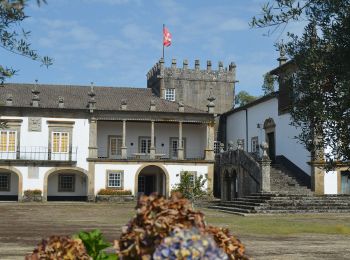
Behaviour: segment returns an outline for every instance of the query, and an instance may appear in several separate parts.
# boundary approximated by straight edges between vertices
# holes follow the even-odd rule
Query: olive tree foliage
[[[293,102],[291,110],[292,124],[300,128],[302,133],[297,137],[313,155],[313,160],[322,162],[327,170],[333,169],[339,163],[345,163],[350,161],[350,0],[276,0],[266,3],[262,8],[262,15],[252,18],[251,27],[268,28],[270,34],[279,29],[283,29],[287,23],[299,21],[307,22],[302,34],[298,36],[292,33],[287,33],[287,41],[282,44],[291,60],[297,68],[289,77],[292,83],[291,89]]]
[[[264,93],[264,97],[265,96],[274,92],[275,92],[276,88],[276,85],[278,81],[277,77],[274,75],[269,74],[271,73],[267,73],[263,75],[264,81],[262,86],[262,89]]]
[[[235,96],[235,105],[242,106],[243,106],[256,100],[258,97],[250,95],[247,91],[241,91],[236,95]]]
[[[28,39],[30,35],[30,32],[21,27],[21,22],[29,17],[25,13],[25,9],[28,1],[24,0],[0,0],[0,46],[3,50],[32,59],[32,60],[39,61],[43,66],[48,66],[52,64],[52,59],[46,56],[40,56],[37,51],[33,49]],[[12,76],[16,73],[16,69],[7,67],[5,64],[0,64],[0,85],[8,78]],[[39,5],[46,2],[46,0],[36,0],[36,3]]]

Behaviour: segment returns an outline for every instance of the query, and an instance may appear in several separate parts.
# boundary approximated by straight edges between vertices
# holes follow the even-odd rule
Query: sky
[[[261,6],[268,0],[222,0],[218,1],[208,0],[47,0],[47,5],[37,6],[36,1],[31,0],[26,11],[29,17],[20,25],[26,30],[32,32],[29,39],[33,48],[44,56],[50,56],[53,60],[53,65],[47,68],[34,61],[8,52],[3,49],[0,50],[0,63],[18,70],[17,74],[6,82],[34,83],[37,78],[39,83],[56,84],[89,85],[91,81],[98,86],[134,87],[146,87],[146,74],[162,55],[162,25],[165,23],[172,35],[172,46],[165,48],[165,64],[170,67],[172,58],[177,59],[177,63],[180,68],[184,59],[189,60],[189,68],[194,67],[194,60],[199,59],[202,70],[206,67],[206,60],[212,60],[213,69],[217,69],[218,62],[223,61],[225,68],[232,62],[236,62],[237,78],[236,92],[244,90],[254,95],[262,95],[263,74],[278,66],[277,59],[279,55],[274,44],[283,38],[284,33],[278,33],[266,37],[267,29],[251,29],[249,23],[252,17],[261,13]],[[299,32],[301,27],[293,25],[285,31]]]

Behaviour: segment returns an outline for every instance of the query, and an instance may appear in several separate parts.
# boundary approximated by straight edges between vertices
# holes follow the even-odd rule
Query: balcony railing
[[[170,153],[169,149],[161,148],[156,148],[155,154],[155,158],[153,159],[150,158],[150,154],[146,152],[147,153],[143,153],[138,149],[133,147],[127,149],[127,159],[132,160],[178,160],[177,153],[177,151],[172,153]],[[202,152],[198,149],[185,149],[184,152],[184,160],[202,160],[205,158],[204,153],[204,149]],[[109,154],[107,150],[103,148],[98,148],[98,158],[103,159],[107,159],[122,160],[122,157],[120,152],[119,151],[118,155],[113,155]]]
[[[51,148],[39,146],[25,146],[23,147],[17,147],[17,151],[0,151],[0,160],[19,160],[52,161],[77,161],[77,147],[73,147],[69,152],[52,152]]]

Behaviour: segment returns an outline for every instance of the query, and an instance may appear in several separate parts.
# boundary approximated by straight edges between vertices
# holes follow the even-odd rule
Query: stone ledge
[[[96,202],[127,202],[134,201],[135,199],[133,195],[97,195],[96,198]]]

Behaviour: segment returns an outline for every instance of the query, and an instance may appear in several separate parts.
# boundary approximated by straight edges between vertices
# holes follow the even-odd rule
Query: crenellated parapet
[[[187,59],[183,60],[182,66],[178,66],[176,59],[172,59],[171,66],[169,67],[165,67],[163,58],[159,60],[149,71],[147,74],[147,81],[153,81],[159,78],[165,77],[170,78],[177,80],[201,80],[206,81],[225,82],[234,83],[236,80],[236,66],[234,62],[231,62],[228,67],[224,67],[223,62],[219,61],[216,69],[214,69],[210,60],[206,61],[206,68],[201,68],[200,64],[201,64],[200,60],[194,60],[194,67],[190,68],[189,64]]]

